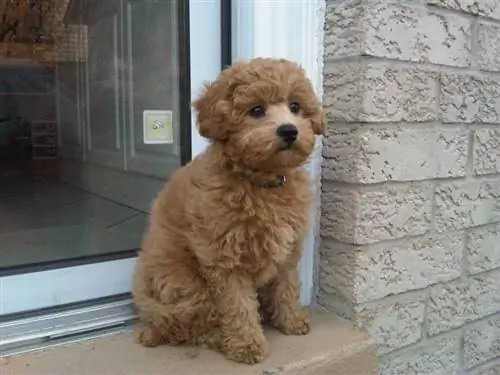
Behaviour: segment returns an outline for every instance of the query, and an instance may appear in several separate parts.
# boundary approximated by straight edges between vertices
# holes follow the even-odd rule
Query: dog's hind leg
[[[178,304],[164,304],[161,312],[151,311],[145,311],[143,308],[141,312],[141,321],[136,329],[137,340],[143,345],[149,347],[153,347],[162,344],[166,344],[177,345],[187,343],[198,343],[200,334],[193,330],[197,325],[196,323],[200,308],[187,301],[184,301]]]
[[[140,320],[136,333],[139,341],[145,346],[155,346],[165,343],[174,344],[189,343],[198,341],[197,335],[205,333],[200,331],[204,326],[199,320],[204,318],[210,307],[210,301],[207,289],[202,279],[188,267],[183,267],[183,263],[177,263],[177,268],[148,265],[148,270],[144,269],[145,265],[140,263],[140,258],[134,277],[133,291],[134,301]]]

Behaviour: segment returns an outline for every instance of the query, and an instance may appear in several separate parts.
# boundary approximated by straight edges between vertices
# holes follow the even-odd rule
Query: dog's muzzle
[[[283,124],[277,127],[277,135],[289,146],[290,146],[296,141],[298,134],[298,130],[296,126],[292,124]]]

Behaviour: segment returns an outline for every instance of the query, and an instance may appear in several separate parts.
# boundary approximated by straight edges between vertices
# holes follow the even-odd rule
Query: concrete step
[[[351,324],[326,313],[313,313],[312,318],[312,331],[307,336],[285,336],[272,329],[265,331],[270,345],[270,355],[263,363],[251,366],[234,363],[227,360],[218,353],[202,348],[161,346],[153,349],[143,347],[135,343],[131,333],[121,333],[96,340],[83,342],[38,353],[3,359],[0,363],[0,374],[5,375],[195,375],[348,375],[378,375],[378,365],[375,344],[362,333],[353,328]]]

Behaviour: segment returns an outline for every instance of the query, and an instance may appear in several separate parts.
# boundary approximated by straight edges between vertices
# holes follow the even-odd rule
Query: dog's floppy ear
[[[317,135],[321,135],[325,132],[326,120],[323,112],[320,108],[317,112],[311,119],[312,126],[313,132]]]
[[[222,86],[220,82],[215,81],[211,83],[206,83],[203,91],[199,98],[193,103],[193,106],[197,112],[198,124],[198,128],[200,135],[206,138],[214,140],[225,140],[228,136],[227,119],[231,109],[230,103],[226,98],[226,91]]]

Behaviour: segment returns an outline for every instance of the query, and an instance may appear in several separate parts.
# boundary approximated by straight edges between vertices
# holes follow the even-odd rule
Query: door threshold
[[[19,355],[95,338],[129,330],[136,317],[131,298],[124,300],[77,308],[68,311],[48,313],[26,318],[13,319],[0,323],[0,357]]]

